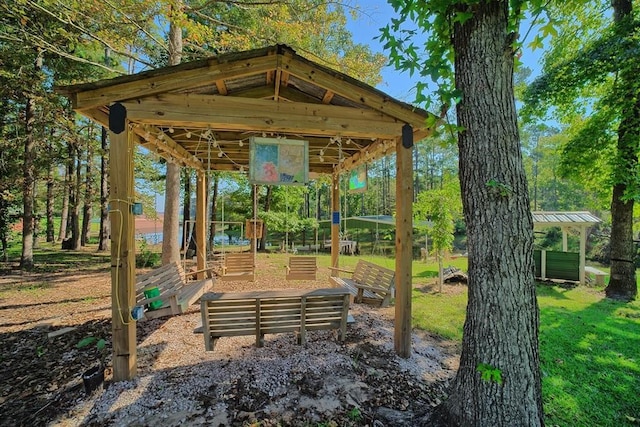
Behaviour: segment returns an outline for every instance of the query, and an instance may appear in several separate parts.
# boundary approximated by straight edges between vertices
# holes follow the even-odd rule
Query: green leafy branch
[[[491,189],[502,197],[506,197],[513,193],[513,188],[509,185],[498,181],[494,179],[490,179],[492,180],[487,181],[486,186]]]
[[[481,379],[486,382],[493,382],[501,386],[503,382],[502,375],[502,371],[499,369],[488,364],[480,363],[477,367],[478,372],[481,374]]]

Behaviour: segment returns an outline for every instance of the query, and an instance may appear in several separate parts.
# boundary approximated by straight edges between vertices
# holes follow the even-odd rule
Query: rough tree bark
[[[265,196],[264,205],[264,212],[269,212],[271,207],[273,191],[272,192],[273,186],[266,186],[267,191]],[[259,251],[266,251],[267,224],[263,223],[262,235],[261,235],[259,243]]]
[[[455,52],[455,84],[462,94],[462,100],[457,107],[458,124],[463,127],[459,135],[460,175],[464,211],[468,234],[469,271],[468,300],[460,366],[447,401],[436,410],[435,419],[448,425],[475,426],[539,426],[544,424],[542,405],[538,341],[539,315],[533,278],[533,227],[526,178],[521,155],[513,88],[513,35],[508,33],[509,0],[479,2],[464,7],[474,15],[463,24],[455,23],[452,40]]]
[[[100,225],[98,241],[98,252],[108,251],[109,247],[109,234],[110,224],[108,208],[109,182],[109,157],[108,132],[106,127],[101,126],[101,148],[100,155],[101,159],[100,168]],[[109,66],[110,60],[110,49],[105,47],[105,64]]]
[[[54,220],[54,187],[55,185],[53,173],[53,162],[50,162],[47,168],[46,198],[46,241],[51,243],[55,241]],[[51,147],[49,144],[49,149],[51,152]]]
[[[625,69],[620,74],[620,83],[626,87],[628,94],[625,98],[627,102],[622,111],[622,116],[618,131],[617,149],[619,158],[622,165],[618,170],[619,176],[613,190],[611,206],[612,223],[611,236],[611,260],[610,281],[605,290],[607,297],[624,300],[634,300],[637,295],[637,287],[635,263],[635,245],[633,241],[633,219],[634,201],[632,197],[625,197],[628,189],[628,178],[637,174],[638,160],[637,152],[640,135],[640,86],[637,82],[637,77],[640,67],[635,66],[631,69]],[[617,25],[624,25],[626,20],[632,17],[632,0],[613,0],[614,18]]]
[[[35,177],[35,152],[36,140],[34,132],[35,112],[36,105],[35,94],[27,95],[25,110],[25,136],[23,166],[23,218],[22,251],[20,265],[21,269],[28,270],[32,269],[34,265],[33,255],[34,197],[33,193]],[[36,74],[41,71],[43,64],[42,52],[38,51],[34,65]]]
[[[70,152],[70,163],[73,168],[73,185],[70,200],[70,216],[71,238],[71,245],[69,249],[75,250],[79,249],[81,240],[80,219],[80,209],[81,201],[80,197],[81,181],[80,152],[79,145],[77,141],[69,146]]]
[[[71,186],[71,177],[68,164],[65,169],[64,184],[63,195],[62,200],[61,219],[58,237],[57,241],[59,242],[65,240],[67,237],[67,229],[69,206],[69,202]]]
[[[164,212],[163,233],[162,254],[162,263],[163,265],[180,260],[179,225],[180,166],[169,162],[166,169],[165,209]],[[182,40],[182,30],[171,18],[169,32],[169,65],[176,65],[181,62],[182,50],[183,45]],[[176,1],[175,6],[171,6],[179,10],[182,6],[182,1]]]
[[[94,196],[93,179],[93,157],[94,153],[93,144],[93,124],[90,124],[89,138],[87,142],[85,174],[85,180],[84,197],[82,211],[82,215],[81,246],[85,246],[89,243],[90,235],[90,228],[92,213],[92,204]]]
[[[212,175],[213,179],[212,186],[211,203],[210,216],[209,237],[208,246],[208,250],[212,251],[214,247],[214,238],[216,234],[217,208],[219,188],[219,174],[214,172]]]
[[[181,249],[186,251],[188,249],[195,250],[195,242],[193,238],[195,232],[193,223],[191,223],[191,196],[192,198],[191,181],[192,175],[191,170],[185,169],[183,171],[184,188],[183,209],[183,221],[181,245]]]
[[[100,224],[98,250],[100,252],[109,250],[109,232],[110,224],[108,212],[109,176],[108,177],[109,162],[108,131],[103,125],[101,128],[101,158],[100,181]]]

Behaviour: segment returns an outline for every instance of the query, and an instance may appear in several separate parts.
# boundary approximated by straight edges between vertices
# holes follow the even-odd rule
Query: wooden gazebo
[[[396,282],[395,351],[404,358],[411,355],[412,208],[413,192],[412,143],[429,136],[429,113],[394,99],[384,93],[346,75],[306,59],[287,46],[277,45],[245,52],[226,54],[201,60],[102,81],[58,88],[59,92],[71,98],[75,111],[108,127],[110,132],[110,202],[112,229],[113,364],[115,381],[129,379],[136,375],[136,323],[124,321],[135,303],[135,253],[132,205],[134,201],[133,147],[136,142],[170,161],[193,169],[197,172],[196,238],[197,248],[205,248],[206,196],[206,174],[207,170],[248,171],[250,156],[248,138],[253,136],[308,141],[308,174],[329,174],[333,177],[332,194],[332,265],[338,267],[339,241],[339,175],[395,151],[397,156],[396,213]],[[205,267],[205,250],[196,253],[198,270]]]

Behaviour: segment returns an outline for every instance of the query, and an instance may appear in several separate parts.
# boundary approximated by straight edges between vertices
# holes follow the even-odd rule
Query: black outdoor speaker
[[[126,108],[120,103],[116,103],[111,105],[109,109],[109,129],[116,134],[120,134],[125,130],[126,112]]]
[[[402,143],[403,147],[408,149],[413,147],[413,131],[412,126],[408,124],[404,124],[402,128]]]

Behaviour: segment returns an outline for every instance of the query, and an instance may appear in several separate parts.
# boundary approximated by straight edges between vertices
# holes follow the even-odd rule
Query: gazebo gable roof
[[[251,136],[272,136],[309,141],[309,168],[310,172],[325,173],[350,169],[360,164],[374,160],[393,150],[405,124],[411,124],[415,141],[430,135],[429,123],[434,123],[428,112],[399,101],[372,87],[344,74],[304,58],[287,46],[277,45],[245,52],[232,53],[113,79],[59,88],[60,92],[69,95],[75,110],[107,126],[111,107],[115,102],[123,105],[133,130],[140,138],[141,144],[171,160],[197,169],[242,170],[248,166],[249,152],[247,141]]]

